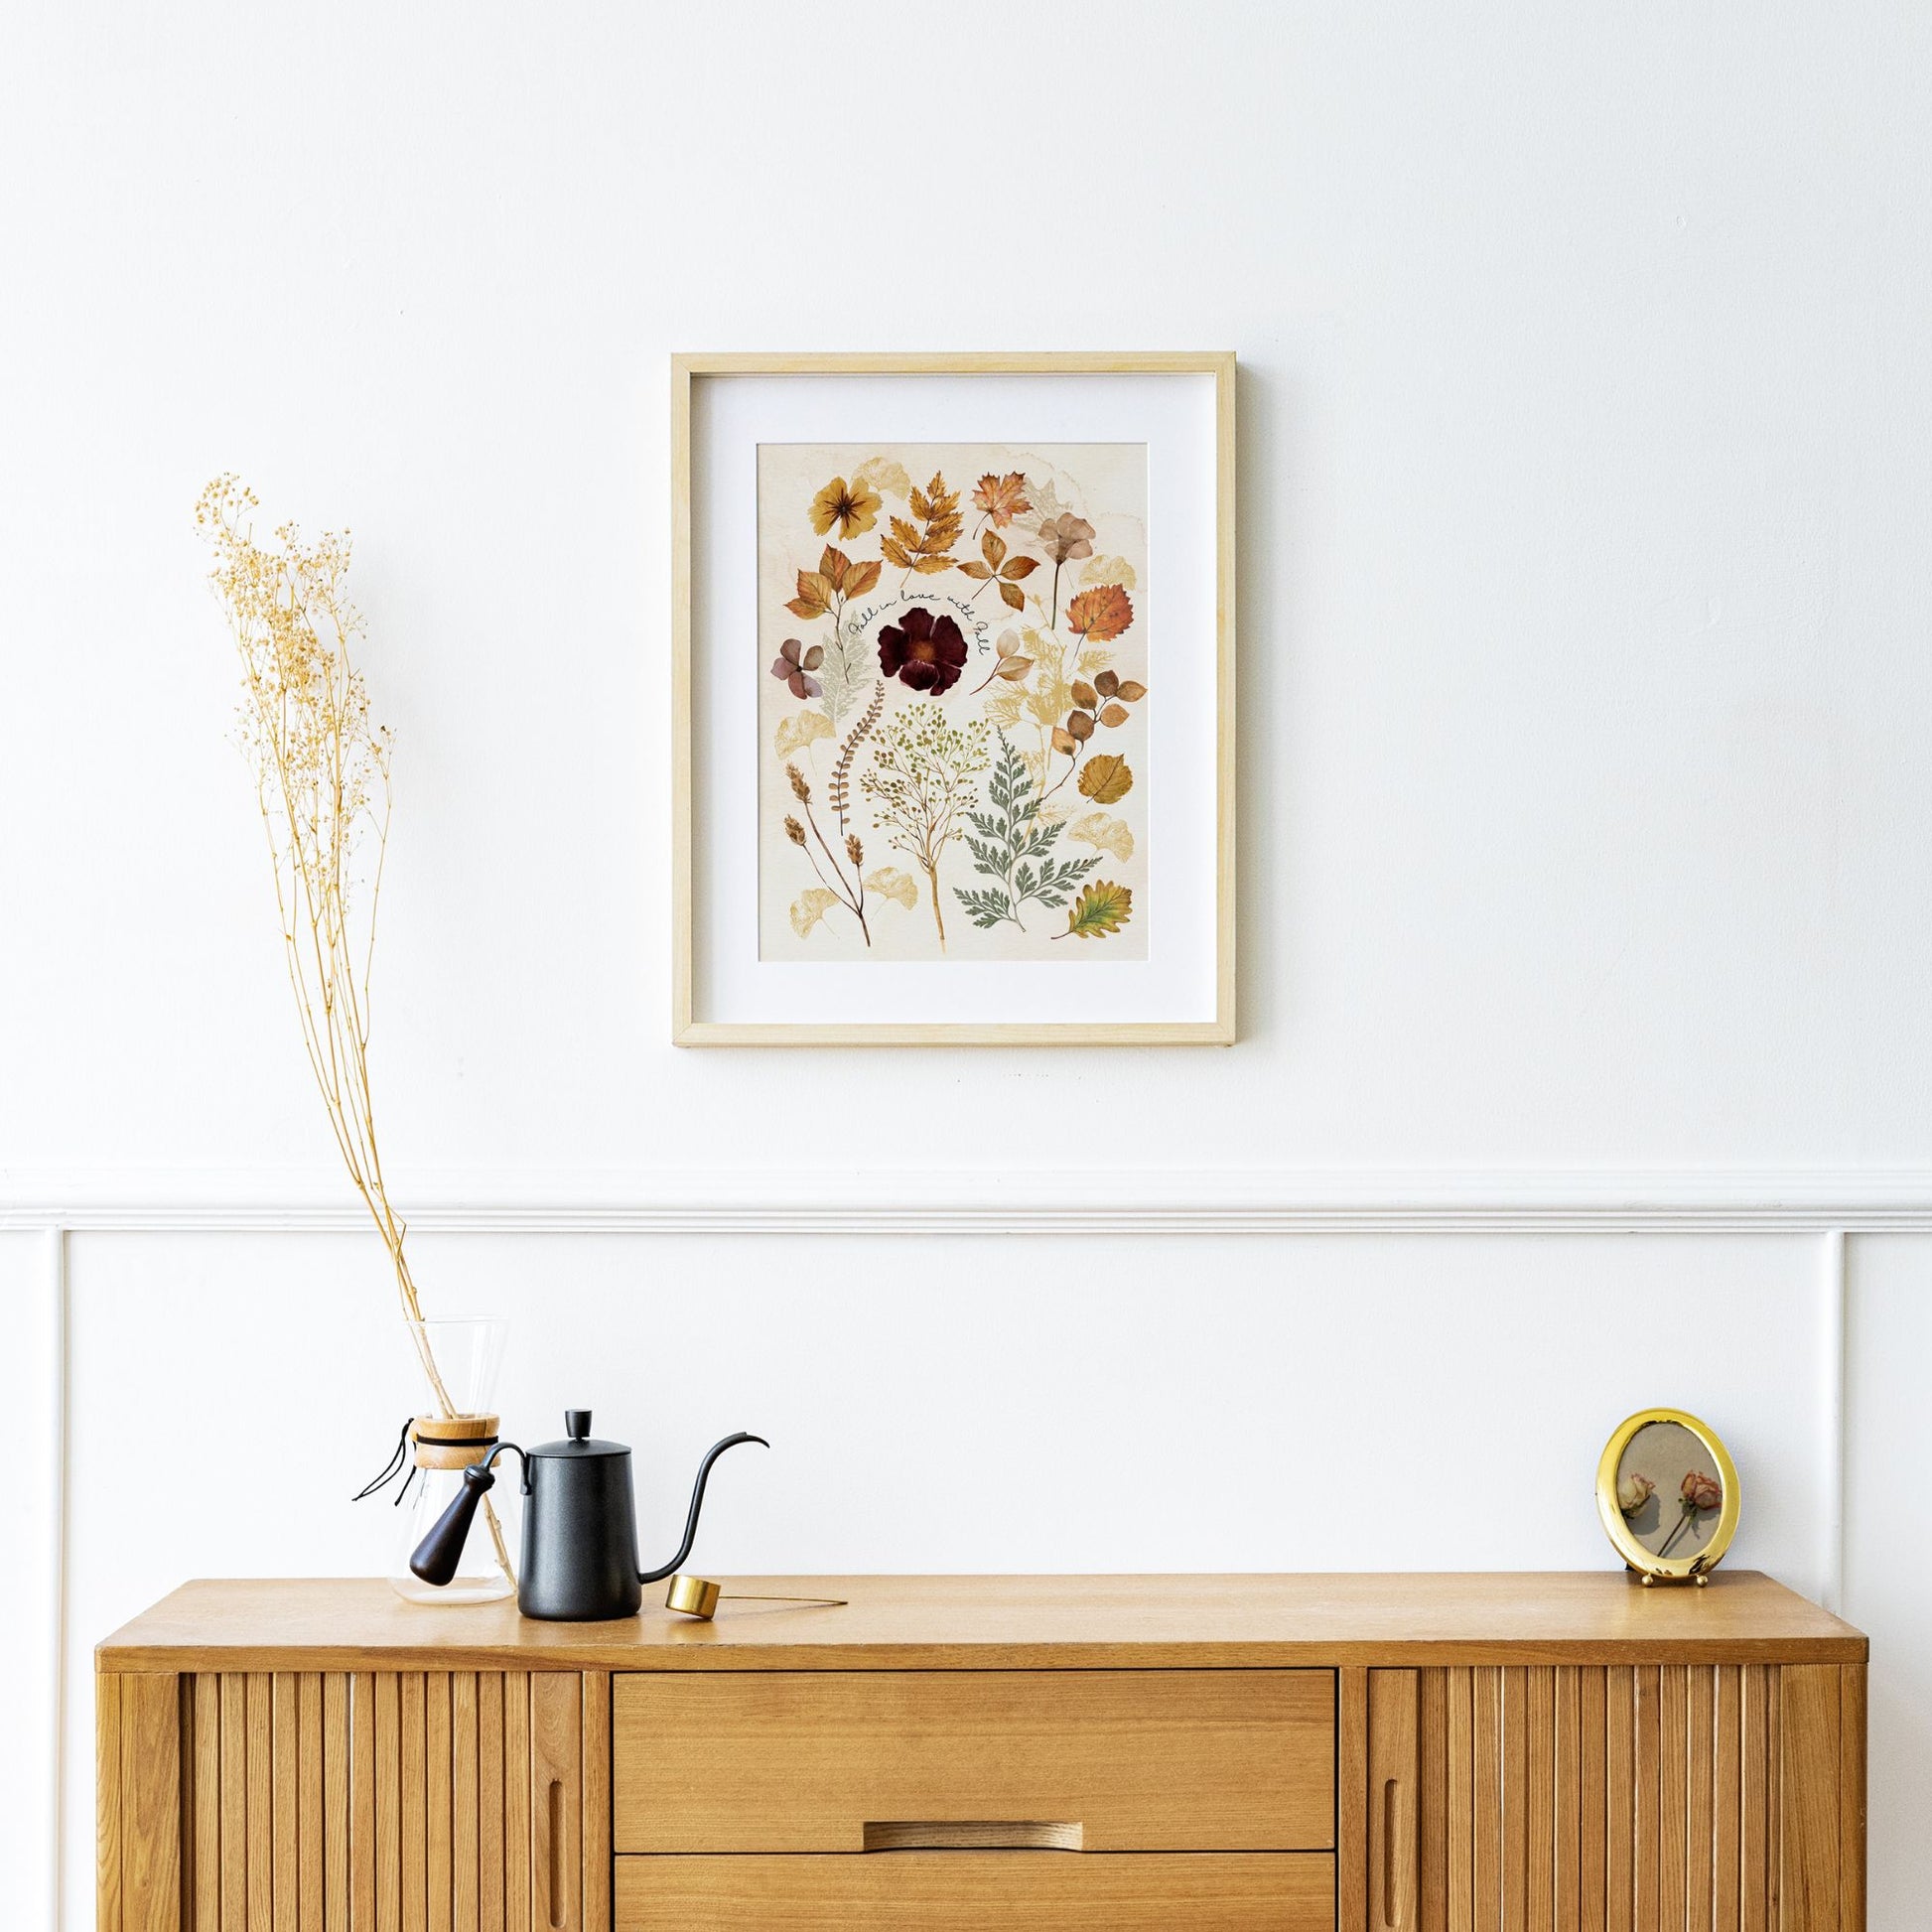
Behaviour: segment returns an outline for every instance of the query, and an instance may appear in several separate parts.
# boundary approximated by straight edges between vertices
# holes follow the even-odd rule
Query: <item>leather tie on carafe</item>
[[[399,1507],[410,1493],[419,1472],[426,1469],[459,1470],[484,1461],[498,1443],[498,1416],[489,1415],[449,1418],[423,1415],[404,1420],[395,1448],[383,1469],[350,1499],[357,1502],[375,1494],[399,1477],[403,1480],[392,1504]]]

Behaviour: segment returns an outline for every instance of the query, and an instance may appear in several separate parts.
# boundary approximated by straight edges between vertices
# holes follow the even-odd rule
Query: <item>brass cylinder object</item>
[[[721,1587],[718,1583],[698,1577],[680,1574],[670,1580],[665,1602],[668,1609],[702,1620],[712,1620],[721,1597]]]

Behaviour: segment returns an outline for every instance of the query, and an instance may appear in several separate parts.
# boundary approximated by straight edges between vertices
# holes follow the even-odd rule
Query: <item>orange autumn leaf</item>
[[[797,596],[786,603],[785,609],[801,619],[809,619],[826,615],[830,612],[833,587],[824,575],[801,570],[797,572]]]
[[[1073,631],[1084,636],[1090,642],[1105,642],[1118,637],[1132,625],[1134,614],[1132,604],[1125,591],[1117,584],[1092,588],[1076,596],[1067,607],[1068,621]]]
[[[988,473],[980,478],[972,499],[996,527],[1002,527],[1032,507],[1027,494],[1026,479],[1023,473],[1011,473],[1001,477]]]
[[[1114,754],[1100,754],[1091,759],[1081,770],[1077,782],[1080,793],[1096,804],[1105,805],[1116,803],[1131,790],[1134,780],[1132,769],[1124,758]]]

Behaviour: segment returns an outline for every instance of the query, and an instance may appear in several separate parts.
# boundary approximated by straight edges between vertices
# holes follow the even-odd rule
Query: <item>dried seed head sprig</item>
[[[308,544],[293,524],[279,526],[270,546],[256,542],[251,521],[259,500],[235,477],[225,474],[207,484],[197,504],[196,521],[214,558],[210,581],[226,613],[243,673],[236,739],[255,776],[258,806],[269,850],[287,967],[307,1055],[340,1152],[389,1256],[411,1337],[442,1414],[457,1413],[423,1327],[421,1303],[404,1250],[406,1225],[388,1198],[376,1135],[368,1061],[372,955],[390,814],[390,734],[372,721],[365,682],[350,653],[363,634],[362,619],[347,597],[349,534],[325,532]],[[497,1519],[484,1499],[498,1563],[514,1579]]]

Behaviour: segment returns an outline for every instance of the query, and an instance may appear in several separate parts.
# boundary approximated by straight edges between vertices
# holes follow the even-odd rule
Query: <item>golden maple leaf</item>
[[[979,478],[973,500],[996,527],[1004,527],[1016,516],[1033,508],[1027,492],[1027,482],[1023,473],[1009,473],[1003,477],[988,473]]]

